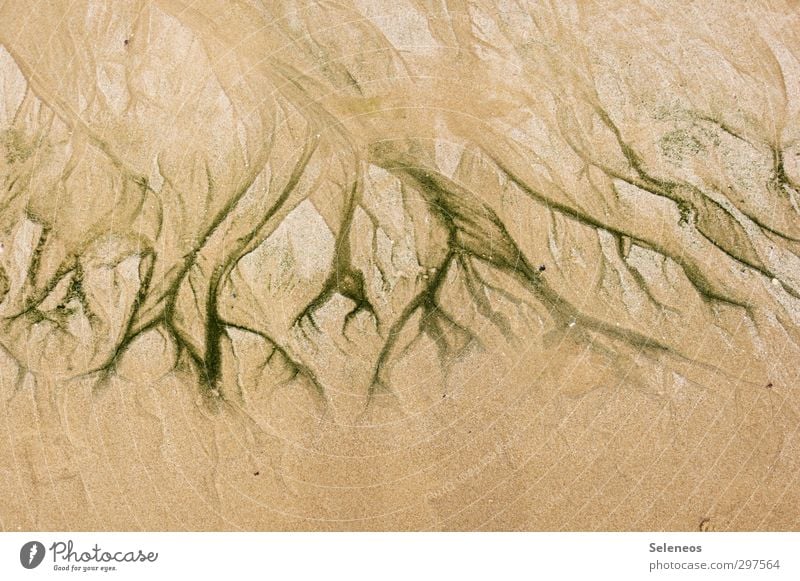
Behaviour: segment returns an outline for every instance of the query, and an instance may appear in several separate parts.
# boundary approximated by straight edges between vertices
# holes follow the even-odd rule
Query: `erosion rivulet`
[[[7,2],[0,4],[0,298],[0,526],[4,529],[700,529],[798,529],[800,314],[800,16],[793,2],[533,2],[466,0],[378,2],[121,1]]]

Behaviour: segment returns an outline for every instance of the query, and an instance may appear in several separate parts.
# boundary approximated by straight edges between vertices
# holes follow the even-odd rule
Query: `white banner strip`
[[[667,579],[727,579],[800,580],[800,533],[63,533],[30,533],[0,533],[0,579],[106,579],[111,581],[173,579],[315,579],[336,580],[451,579],[455,580],[608,579],[620,580]]]

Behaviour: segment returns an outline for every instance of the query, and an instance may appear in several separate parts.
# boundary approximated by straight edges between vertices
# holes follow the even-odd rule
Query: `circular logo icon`
[[[20,561],[23,567],[27,569],[33,569],[40,565],[45,556],[45,547],[41,542],[35,541],[30,541],[23,545],[20,551]]]

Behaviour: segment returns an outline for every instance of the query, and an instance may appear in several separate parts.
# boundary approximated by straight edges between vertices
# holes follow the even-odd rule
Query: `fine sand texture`
[[[678,0],[0,0],[0,530],[799,530],[800,522],[800,6],[796,1]]]

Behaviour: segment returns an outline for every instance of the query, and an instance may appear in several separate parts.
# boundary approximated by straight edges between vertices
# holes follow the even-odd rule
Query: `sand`
[[[239,0],[7,1],[0,13],[0,530],[798,530],[800,512],[800,15],[794,2],[429,0],[308,2]]]

